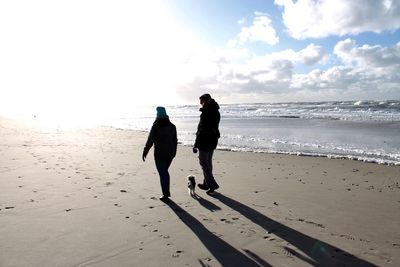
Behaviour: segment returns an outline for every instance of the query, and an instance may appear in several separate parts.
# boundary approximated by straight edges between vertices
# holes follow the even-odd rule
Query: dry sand
[[[81,130],[45,129],[2,118],[0,122],[0,266],[192,266],[400,266],[400,166],[385,166],[348,160],[220,151],[215,152],[214,168],[216,178],[221,187],[213,198],[197,188],[197,199],[188,195],[186,176],[193,173],[201,181],[201,171],[196,158],[189,147],[179,146],[177,157],[170,168],[172,201],[167,205],[158,200],[161,190],[152,155],[144,164],[140,158],[147,134],[110,128],[101,128]]]

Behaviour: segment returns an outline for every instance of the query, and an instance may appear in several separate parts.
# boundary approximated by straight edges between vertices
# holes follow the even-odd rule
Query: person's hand
[[[195,155],[198,151],[199,150],[195,147],[193,147],[193,153],[195,153]]]

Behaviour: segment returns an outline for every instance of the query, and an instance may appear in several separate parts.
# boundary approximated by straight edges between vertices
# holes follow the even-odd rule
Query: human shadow
[[[219,210],[221,210],[221,208],[215,204],[203,198],[195,193],[196,194],[192,195],[192,198],[198,201],[200,205],[204,207],[212,212]]]
[[[252,255],[249,257],[244,254],[229,244],[225,241],[208,230],[204,225],[182,208],[173,201],[171,199],[167,204],[171,209],[178,217],[199,239],[215,258],[222,266],[236,266],[240,267],[247,266],[272,266],[260,258]],[[204,264],[201,259],[198,259],[201,265],[205,265]]]
[[[315,266],[377,266],[357,257],[339,248],[322,241],[309,236],[282,224],[247,206],[220,193],[216,193],[212,196],[217,199],[227,206],[240,213],[254,223],[265,229],[267,232],[272,233],[296,247],[304,253],[307,257],[304,256],[287,247],[282,247],[291,254],[308,263]]]

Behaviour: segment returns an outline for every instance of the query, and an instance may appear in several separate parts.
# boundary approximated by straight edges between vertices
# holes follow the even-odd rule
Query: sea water
[[[217,149],[267,153],[278,153],[337,158],[345,158],[383,164],[400,165],[400,101],[361,101],[327,102],[275,103],[240,104],[220,104],[221,121],[220,126],[221,137]],[[200,114],[199,106],[166,106],[171,121],[177,126],[179,142],[184,145],[193,145]],[[137,108],[128,116],[111,120],[106,124],[119,128],[149,131],[154,120],[155,114],[155,106],[145,108]]]

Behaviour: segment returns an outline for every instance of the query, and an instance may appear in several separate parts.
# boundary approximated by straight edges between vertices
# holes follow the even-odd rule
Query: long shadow
[[[210,252],[215,258],[222,266],[236,266],[241,267],[246,266],[272,266],[260,258],[253,255],[247,256],[211,232],[201,223],[195,218],[183,209],[172,200],[167,203],[167,204],[171,209],[185,225],[193,231],[193,232]],[[200,260],[199,258],[200,265],[206,265]]]
[[[196,194],[195,194],[191,197],[194,199],[198,201],[200,205],[201,205],[212,212],[219,210],[221,210],[221,208],[215,204],[207,200]]]
[[[313,238],[284,225],[247,206],[220,193],[217,193],[212,196],[226,205],[240,213],[247,218],[267,231],[276,235],[290,243],[307,255],[309,259],[297,253],[291,253],[294,255],[314,266],[377,266],[357,257],[339,248],[317,239]]]

